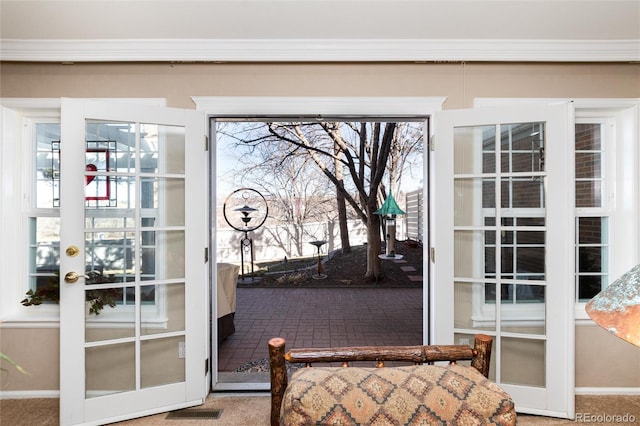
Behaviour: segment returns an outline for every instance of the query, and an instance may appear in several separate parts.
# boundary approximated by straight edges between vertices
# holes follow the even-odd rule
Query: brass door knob
[[[70,257],[75,257],[80,251],[78,247],[73,245],[70,245],[65,251],[66,255]]]
[[[73,283],[77,282],[81,275],[75,272],[68,272],[65,276],[64,278],[65,282],[69,283]]]

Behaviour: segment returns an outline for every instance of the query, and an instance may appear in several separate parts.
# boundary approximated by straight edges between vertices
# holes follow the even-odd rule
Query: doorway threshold
[[[239,372],[218,372],[218,382],[213,385],[213,392],[224,391],[270,391],[270,373],[266,372],[238,373]]]

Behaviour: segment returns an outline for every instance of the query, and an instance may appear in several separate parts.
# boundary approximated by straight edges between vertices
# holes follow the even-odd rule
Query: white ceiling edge
[[[149,62],[153,61],[170,62],[319,62],[327,61],[346,62],[386,61],[399,62],[462,61],[527,62],[640,62],[640,39],[626,40],[530,40],[482,39],[478,40],[462,39],[295,39],[143,39],[76,40],[0,39],[0,61],[52,62]]]

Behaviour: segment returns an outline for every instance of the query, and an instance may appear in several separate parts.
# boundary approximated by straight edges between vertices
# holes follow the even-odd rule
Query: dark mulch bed
[[[335,252],[322,263],[322,271],[326,278],[322,279],[314,279],[313,276],[317,274],[317,266],[311,266],[307,269],[274,274],[267,274],[257,278],[252,282],[246,280],[237,284],[239,288],[254,287],[311,288],[323,288],[332,287],[351,288],[374,287],[422,287],[422,282],[409,280],[408,275],[423,275],[423,247],[412,242],[396,242],[396,253],[403,255],[402,262],[382,259],[383,276],[374,279],[365,277],[366,269],[366,245],[354,246],[350,253]],[[413,266],[416,271],[408,272],[401,270],[405,266]]]

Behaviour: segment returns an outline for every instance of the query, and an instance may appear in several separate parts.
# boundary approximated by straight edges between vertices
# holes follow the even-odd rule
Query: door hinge
[[[209,358],[205,359],[205,375],[208,374],[209,370]]]
[[[205,247],[204,252],[204,262],[207,263],[208,263],[209,259],[209,251],[208,247]]]
[[[435,247],[431,247],[430,250],[430,258],[432,263],[435,263]]]
[[[204,137],[205,141],[204,148],[205,151],[209,151],[209,138],[206,134]]]
[[[435,151],[435,135],[432,135],[429,140],[429,147],[430,151]]]

